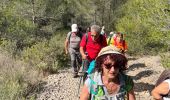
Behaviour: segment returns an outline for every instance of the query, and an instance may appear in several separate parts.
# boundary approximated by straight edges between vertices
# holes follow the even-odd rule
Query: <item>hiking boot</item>
[[[73,78],[77,78],[78,77],[78,73],[73,73]]]

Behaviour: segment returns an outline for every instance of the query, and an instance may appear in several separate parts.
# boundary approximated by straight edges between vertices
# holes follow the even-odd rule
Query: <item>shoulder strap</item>
[[[98,84],[97,79],[98,73],[96,72],[89,75],[90,80],[91,78],[90,85],[90,94],[96,95],[97,93],[97,88]]]
[[[87,46],[88,38],[88,33],[85,33],[86,37],[86,44]]]
[[[123,78],[125,81],[125,85],[122,87],[128,92],[132,89],[134,85],[133,81],[130,77],[130,76],[123,74],[122,73]]]

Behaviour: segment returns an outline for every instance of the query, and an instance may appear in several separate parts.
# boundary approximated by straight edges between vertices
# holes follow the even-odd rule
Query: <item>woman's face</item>
[[[115,62],[109,58],[111,57],[109,56],[107,56],[105,61],[104,61],[102,65],[103,75],[109,78],[109,79],[113,79],[116,78],[119,72],[119,70],[118,66],[115,66]]]

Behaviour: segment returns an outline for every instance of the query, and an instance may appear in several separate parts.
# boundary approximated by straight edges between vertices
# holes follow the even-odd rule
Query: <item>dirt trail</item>
[[[135,83],[135,87],[134,88],[137,100],[152,100],[152,97],[150,96],[150,92],[154,86],[155,83],[160,74],[164,69],[161,64],[160,61],[160,57],[158,56],[147,56],[138,58],[129,57],[129,61],[128,63],[129,69],[127,72],[128,75],[132,76],[132,79],[133,77]],[[79,80],[79,78],[72,78],[71,69],[67,69],[69,70],[63,70],[56,74],[48,76],[48,78],[44,80],[44,83],[43,88],[37,96],[37,100],[78,100],[77,92]]]

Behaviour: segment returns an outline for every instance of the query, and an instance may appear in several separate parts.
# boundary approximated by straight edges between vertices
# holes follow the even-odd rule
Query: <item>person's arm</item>
[[[82,47],[80,47],[80,51],[82,58],[82,59],[86,59],[87,57],[87,56],[84,51],[84,48]]]
[[[127,97],[128,99],[126,100],[136,100],[133,88],[132,90],[127,93]]]
[[[168,82],[162,82],[162,83],[153,89],[151,93],[154,99],[158,100],[162,100],[162,96],[160,95],[164,95],[168,94],[169,90],[169,86]]]
[[[65,50],[65,54],[68,54],[68,51],[69,39],[71,35],[71,33],[70,31],[67,35],[64,45]]]
[[[65,54],[68,54],[68,39],[66,37],[64,48],[65,46]]]
[[[80,96],[80,100],[89,100],[89,99],[90,93],[89,95],[88,89],[85,83],[84,85],[81,92]]]
[[[82,59],[86,59],[87,58],[87,54],[86,56],[84,49],[86,45],[86,35],[85,33],[81,41],[80,46],[80,51],[82,58]]]

